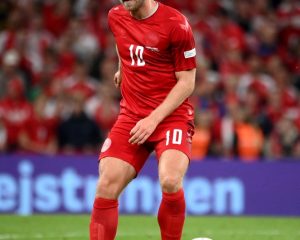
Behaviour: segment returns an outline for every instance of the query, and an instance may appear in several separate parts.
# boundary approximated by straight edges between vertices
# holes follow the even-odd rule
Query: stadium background
[[[195,109],[196,129],[193,144],[193,157],[186,181],[188,214],[196,216],[202,222],[197,229],[197,220],[190,220],[191,232],[232,239],[290,239],[299,239],[300,193],[299,185],[300,159],[300,3],[296,0],[191,0],[187,1],[171,0],[162,2],[177,8],[187,16],[194,31],[197,51],[197,81],[195,91],[191,99]],[[113,0],[0,0],[0,215],[0,239],[51,239],[59,237],[41,237],[32,228],[32,235],[25,235],[9,227],[9,221],[23,221],[13,216],[20,215],[66,213],[90,213],[97,172],[97,155],[102,141],[117,117],[120,96],[112,81],[117,65],[114,40],[107,26],[106,19],[108,10],[119,1]],[[156,161],[152,156],[139,178],[133,182],[121,197],[120,210],[122,214],[141,214],[152,215],[156,213],[160,197],[156,171]],[[260,227],[260,219],[254,219],[252,235],[248,236],[247,227],[252,224],[247,222],[243,230],[217,233],[227,222],[239,227],[232,217],[222,221],[205,218],[201,220],[200,215],[249,215],[296,216],[293,222],[276,218],[264,222],[266,229]],[[65,233],[65,238],[86,238],[85,227],[80,234]],[[201,226],[207,222],[219,227],[205,231]],[[83,216],[78,222],[87,224],[89,217]],[[50,224],[66,222],[62,216]],[[147,223],[147,219],[135,221],[133,225],[143,222]],[[44,224],[52,221],[46,217]]]

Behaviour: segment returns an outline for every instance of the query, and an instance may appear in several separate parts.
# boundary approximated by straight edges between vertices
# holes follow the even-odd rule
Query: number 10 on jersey
[[[129,48],[131,60],[132,60],[131,65],[132,66],[136,66],[134,65],[141,66],[145,66],[145,62],[143,58],[144,48],[143,46],[138,46],[131,44]]]
[[[182,130],[180,129],[175,129],[172,131],[168,130],[166,133],[166,145],[167,147],[170,143],[170,137],[171,139],[172,144],[179,145],[182,143]]]

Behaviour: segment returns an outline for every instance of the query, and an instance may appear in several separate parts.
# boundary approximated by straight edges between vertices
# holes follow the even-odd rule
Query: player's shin
[[[181,238],[185,217],[185,204],[184,193],[182,189],[175,193],[163,193],[162,201],[159,209],[158,216],[158,222],[160,227],[161,233],[161,240],[180,240]]]
[[[91,217],[90,228],[90,240],[114,240],[116,235],[117,228],[118,222],[118,202],[119,201],[115,200],[100,198],[96,198],[94,202],[94,204]]]

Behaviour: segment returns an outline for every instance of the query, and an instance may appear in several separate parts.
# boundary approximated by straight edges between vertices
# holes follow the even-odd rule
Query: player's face
[[[140,9],[140,8],[144,3],[145,0],[120,0],[120,1],[128,11],[130,11],[134,12]]]

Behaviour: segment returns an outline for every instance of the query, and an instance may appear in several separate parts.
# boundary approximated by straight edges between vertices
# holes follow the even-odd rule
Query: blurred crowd
[[[25,152],[45,154],[72,154],[76,153],[93,154],[98,152],[102,141],[118,116],[120,94],[113,84],[113,77],[117,67],[117,59],[114,40],[107,26],[107,11],[120,2],[116,0],[0,0],[0,153]],[[195,91],[191,99],[195,109],[195,131],[192,150],[194,159],[202,159],[207,156],[231,158],[239,158],[245,161],[254,161],[259,158],[276,160],[287,157],[300,160],[300,2],[296,0],[162,0],[160,1],[178,9],[187,16],[192,27],[196,41],[198,70]]]

